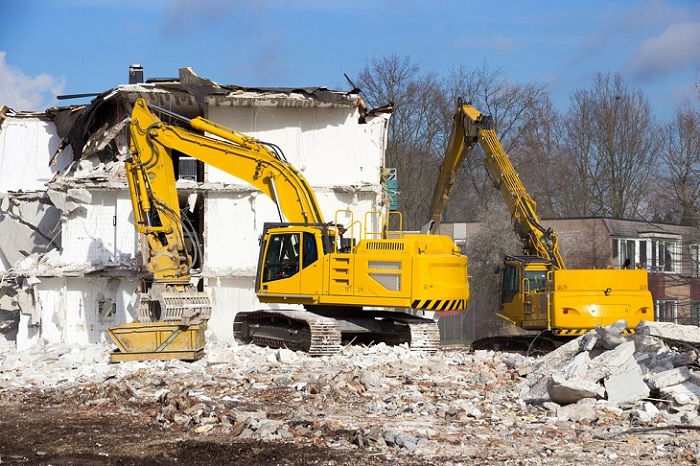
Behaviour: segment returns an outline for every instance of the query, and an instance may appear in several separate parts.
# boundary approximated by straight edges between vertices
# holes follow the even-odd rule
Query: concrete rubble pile
[[[700,425],[700,375],[698,363],[698,350],[700,343],[700,328],[663,322],[641,322],[633,335],[622,334],[627,325],[624,320],[605,327],[596,327],[596,331],[571,341],[536,361],[523,384],[522,398],[530,402],[539,402],[555,413],[558,418],[597,419],[603,410],[613,411],[630,410],[630,416],[635,422],[677,425]]]
[[[695,373],[697,351],[692,347],[700,329],[656,323],[641,324],[635,336],[621,335],[622,322],[577,339],[540,358],[490,351],[442,350],[434,354],[416,353],[403,346],[348,346],[335,356],[312,357],[300,352],[232,343],[207,342],[206,356],[197,362],[155,361],[108,363],[112,345],[50,345],[19,351],[0,344],[0,399],[31,397],[38,393],[60,393],[59,399],[76,404],[76,410],[97,415],[145,418],[157,426],[198,436],[222,436],[228,441],[239,439],[268,442],[313,442],[339,449],[378,452],[388,458],[406,456],[449,464],[561,464],[582,460],[590,464],[657,464],[682,458],[700,458],[700,434],[684,430],[684,435],[638,434],[633,445],[611,437],[642,426],[699,425],[700,382]]]

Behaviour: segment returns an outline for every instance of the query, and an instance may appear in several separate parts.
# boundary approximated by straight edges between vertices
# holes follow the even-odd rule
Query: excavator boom
[[[151,107],[183,120],[190,125],[192,129],[213,134],[225,140],[220,140],[205,136],[179,126],[164,124],[151,110],[145,100],[139,99],[135,104],[132,114],[132,138],[142,141],[138,149],[143,153],[163,153],[176,150],[250,183],[275,202],[288,222],[324,223],[314,191],[299,171],[285,160],[281,154],[271,149],[273,146],[200,117],[188,119],[155,106]],[[168,180],[169,189],[175,190],[174,182]]]

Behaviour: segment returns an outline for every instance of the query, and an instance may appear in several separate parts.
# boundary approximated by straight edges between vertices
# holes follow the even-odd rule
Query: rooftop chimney
[[[129,68],[129,84],[135,84],[143,82],[143,69],[142,65],[138,64],[132,64]]]

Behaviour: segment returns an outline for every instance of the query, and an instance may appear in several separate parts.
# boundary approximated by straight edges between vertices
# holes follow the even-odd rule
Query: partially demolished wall
[[[128,124],[131,106],[138,96],[190,118],[200,115],[281,147],[289,161],[300,169],[315,189],[328,221],[347,221],[346,217],[334,218],[335,211],[350,209],[361,219],[365,212],[379,210],[385,198],[381,183],[388,114],[366,115],[359,96],[320,88],[308,90],[252,90],[220,85],[194,77],[189,70],[181,70],[180,80],[124,85],[96,97],[90,105],[47,110],[45,114],[8,113],[0,128],[0,255],[4,272],[3,284],[26,294],[23,306],[0,301],[0,333],[5,321],[20,348],[42,341],[86,344],[107,341],[105,330],[118,323],[133,321],[137,287],[145,274],[122,164],[128,157]],[[253,290],[259,234],[265,221],[280,221],[275,205],[247,184],[213,168],[187,164],[178,183],[181,201],[195,221],[204,250],[194,274],[212,296],[213,314],[210,327],[218,340],[231,339],[234,312],[258,306]]]

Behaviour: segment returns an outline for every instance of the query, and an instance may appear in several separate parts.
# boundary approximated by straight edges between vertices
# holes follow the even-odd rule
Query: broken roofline
[[[366,115],[366,107],[356,89],[349,92],[330,90],[325,87],[295,88],[251,88],[233,85],[223,86],[209,80],[198,77],[190,68],[180,68],[178,79],[158,79],[141,83],[125,84],[109,90],[95,97],[88,106],[78,106],[58,108],[47,110],[47,116],[55,122],[58,134],[62,141],[54,155],[54,159],[67,146],[72,145],[74,160],[80,159],[85,145],[93,135],[119,123],[119,116],[129,114],[132,106],[138,97],[142,97],[157,105],[189,118],[208,115],[207,109],[212,106],[307,107],[344,107],[359,110],[359,123],[363,122]]]

